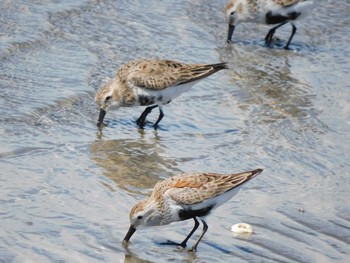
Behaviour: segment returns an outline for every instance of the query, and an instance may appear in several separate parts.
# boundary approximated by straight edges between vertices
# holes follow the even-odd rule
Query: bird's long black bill
[[[228,33],[227,39],[227,43],[230,43],[232,38],[232,37],[235,27],[234,25],[229,24]]]
[[[99,117],[98,119],[97,126],[100,127],[103,125],[103,121],[106,114],[106,111],[102,109],[100,109]]]
[[[136,230],[136,228],[132,226],[131,225],[126,235],[123,240],[123,243],[128,243],[129,241],[129,240]]]

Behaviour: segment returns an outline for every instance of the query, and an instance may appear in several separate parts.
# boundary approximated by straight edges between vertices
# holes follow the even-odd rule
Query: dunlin
[[[156,128],[164,115],[162,108],[163,104],[168,104],[172,100],[191,88],[198,81],[228,67],[226,63],[208,64],[186,64],[169,60],[145,59],[143,60],[135,60],[121,66],[118,70],[114,78],[97,92],[95,99],[100,108],[100,112],[97,125],[101,126],[107,111],[111,109],[117,109],[121,107],[144,106],[148,106],[137,120],[137,124],[141,127],[145,126],[145,121],[147,116],[154,108],[158,107],[160,112],[157,120],[154,125]]]
[[[228,32],[227,43],[231,42],[232,35],[236,25],[242,22],[252,22],[270,25],[278,24],[274,27],[266,34],[265,43],[270,46],[274,34],[277,28],[278,28],[289,22],[292,24],[292,32],[287,43],[284,48],[289,50],[289,45],[297,29],[294,22],[310,14],[314,7],[314,1],[310,0],[230,0],[227,4],[225,11],[226,20],[229,26]]]
[[[130,219],[131,225],[123,241],[125,245],[137,229],[143,227],[165,225],[178,221],[193,219],[195,223],[193,228],[186,238],[178,245],[182,247],[186,247],[186,243],[200,225],[196,217],[199,217],[203,224],[203,230],[197,241],[194,245],[191,250],[196,251],[198,244],[204,235],[208,228],[207,224],[202,217],[206,216],[215,208],[221,205],[233,197],[240,189],[242,185],[262,172],[262,169],[255,170],[236,174],[195,173],[178,175],[157,183],[154,188],[150,197],[140,202],[133,207],[130,213]]]

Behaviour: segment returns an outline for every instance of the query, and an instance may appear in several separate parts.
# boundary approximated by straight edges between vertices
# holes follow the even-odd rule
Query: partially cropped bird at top
[[[142,129],[146,123],[146,117],[154,108],[159,107],[159,116],[154,125],[155,129],[164,116],[163,109],[163,105],[170,103],[175,98],[187,91],[200,80],[213,74],[223,69],[227,69],[227,63],[207,64],[186,64],[171,60],[153,59],[143,59],[139,60],[134,60],[121,66],[118,70],[114,78],[99,90],[96,95],[95,99],[100,108],[100,112],[97,125],[102,126],[107,111],[122,107],[147,106],[136,122]]]
[[[288,49],[292,39],[294,36],[297,29],[295,25],[295,22],[309,15],[313,10],[315,5],[313,0],[230,0],[226,6],[225,13],[226,21],[228,24],[228,30],[227,41],[229,44],[232,40],[232,35],[236,26],[240,23],[245,22],[251,22],[269,25],[277,25],[270,29],[265,38],[265,43],[270,46],[276,29],[288,23],[292,24],[292,32],[284,48],[284,49]]]

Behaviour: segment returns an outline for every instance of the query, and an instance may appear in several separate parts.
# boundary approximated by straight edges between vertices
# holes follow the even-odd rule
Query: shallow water
[[[234,45],[225,44],[226,26],[223,16],[224,1],[135,1],[132,5],[127,1],[47,1],[1,1],[0,6],[0,90],[1,133],[0,166],[0,262],[290,262],[347,262],[350,257],[349,157],[350,139],[349,45],[350,5],[348,1],[323,1],[311,16],[298,24],[298,30],[289,52],[281,49],[290,32],[288,25],[275,33],[281,39],[271,48],[265,48],[262,40],[269,28],[251,24],[239,25],[234,34]],[[128,228],[128,214],[132,205],[149,194],[157,180],[188,171],[236,172],[264,167],[264,172],[246,185],[238,195],[207,218],[209,229],[195,254],[159,244],[168,239],[180,242],[192,227],[192,221],[178,223],[163,227],[136,231],[127,250],[120,244]],[[160,57],[192,63],[229,61],[230,68],[200,82],[188,92],[164,107],[165,116],[156,132],[151,126],[158,116],[156,111],[149,116],[149,125],[143,130],[137,128],[135,121],[143,108],[121,109],[106,116],[107,125],[102,132],[95,127],[99,111],[94,102],[94,93],[111,77],[120,65],[133,58]],[[249,237],[235,237],[230,231],[230,226],[239,222],[251,223],[256,233]]]

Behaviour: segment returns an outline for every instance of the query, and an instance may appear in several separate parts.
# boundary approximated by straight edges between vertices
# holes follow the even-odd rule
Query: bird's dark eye
[[[234,15],[235,11],[233,11],[232,10],[231,15]]]
[[[136,218],[140,220],[144,217],[140,215],[141,216],[139,216]]]
[[[105,100],[105,102],[107,102],[113,97],[111,96],[107,96]]]

